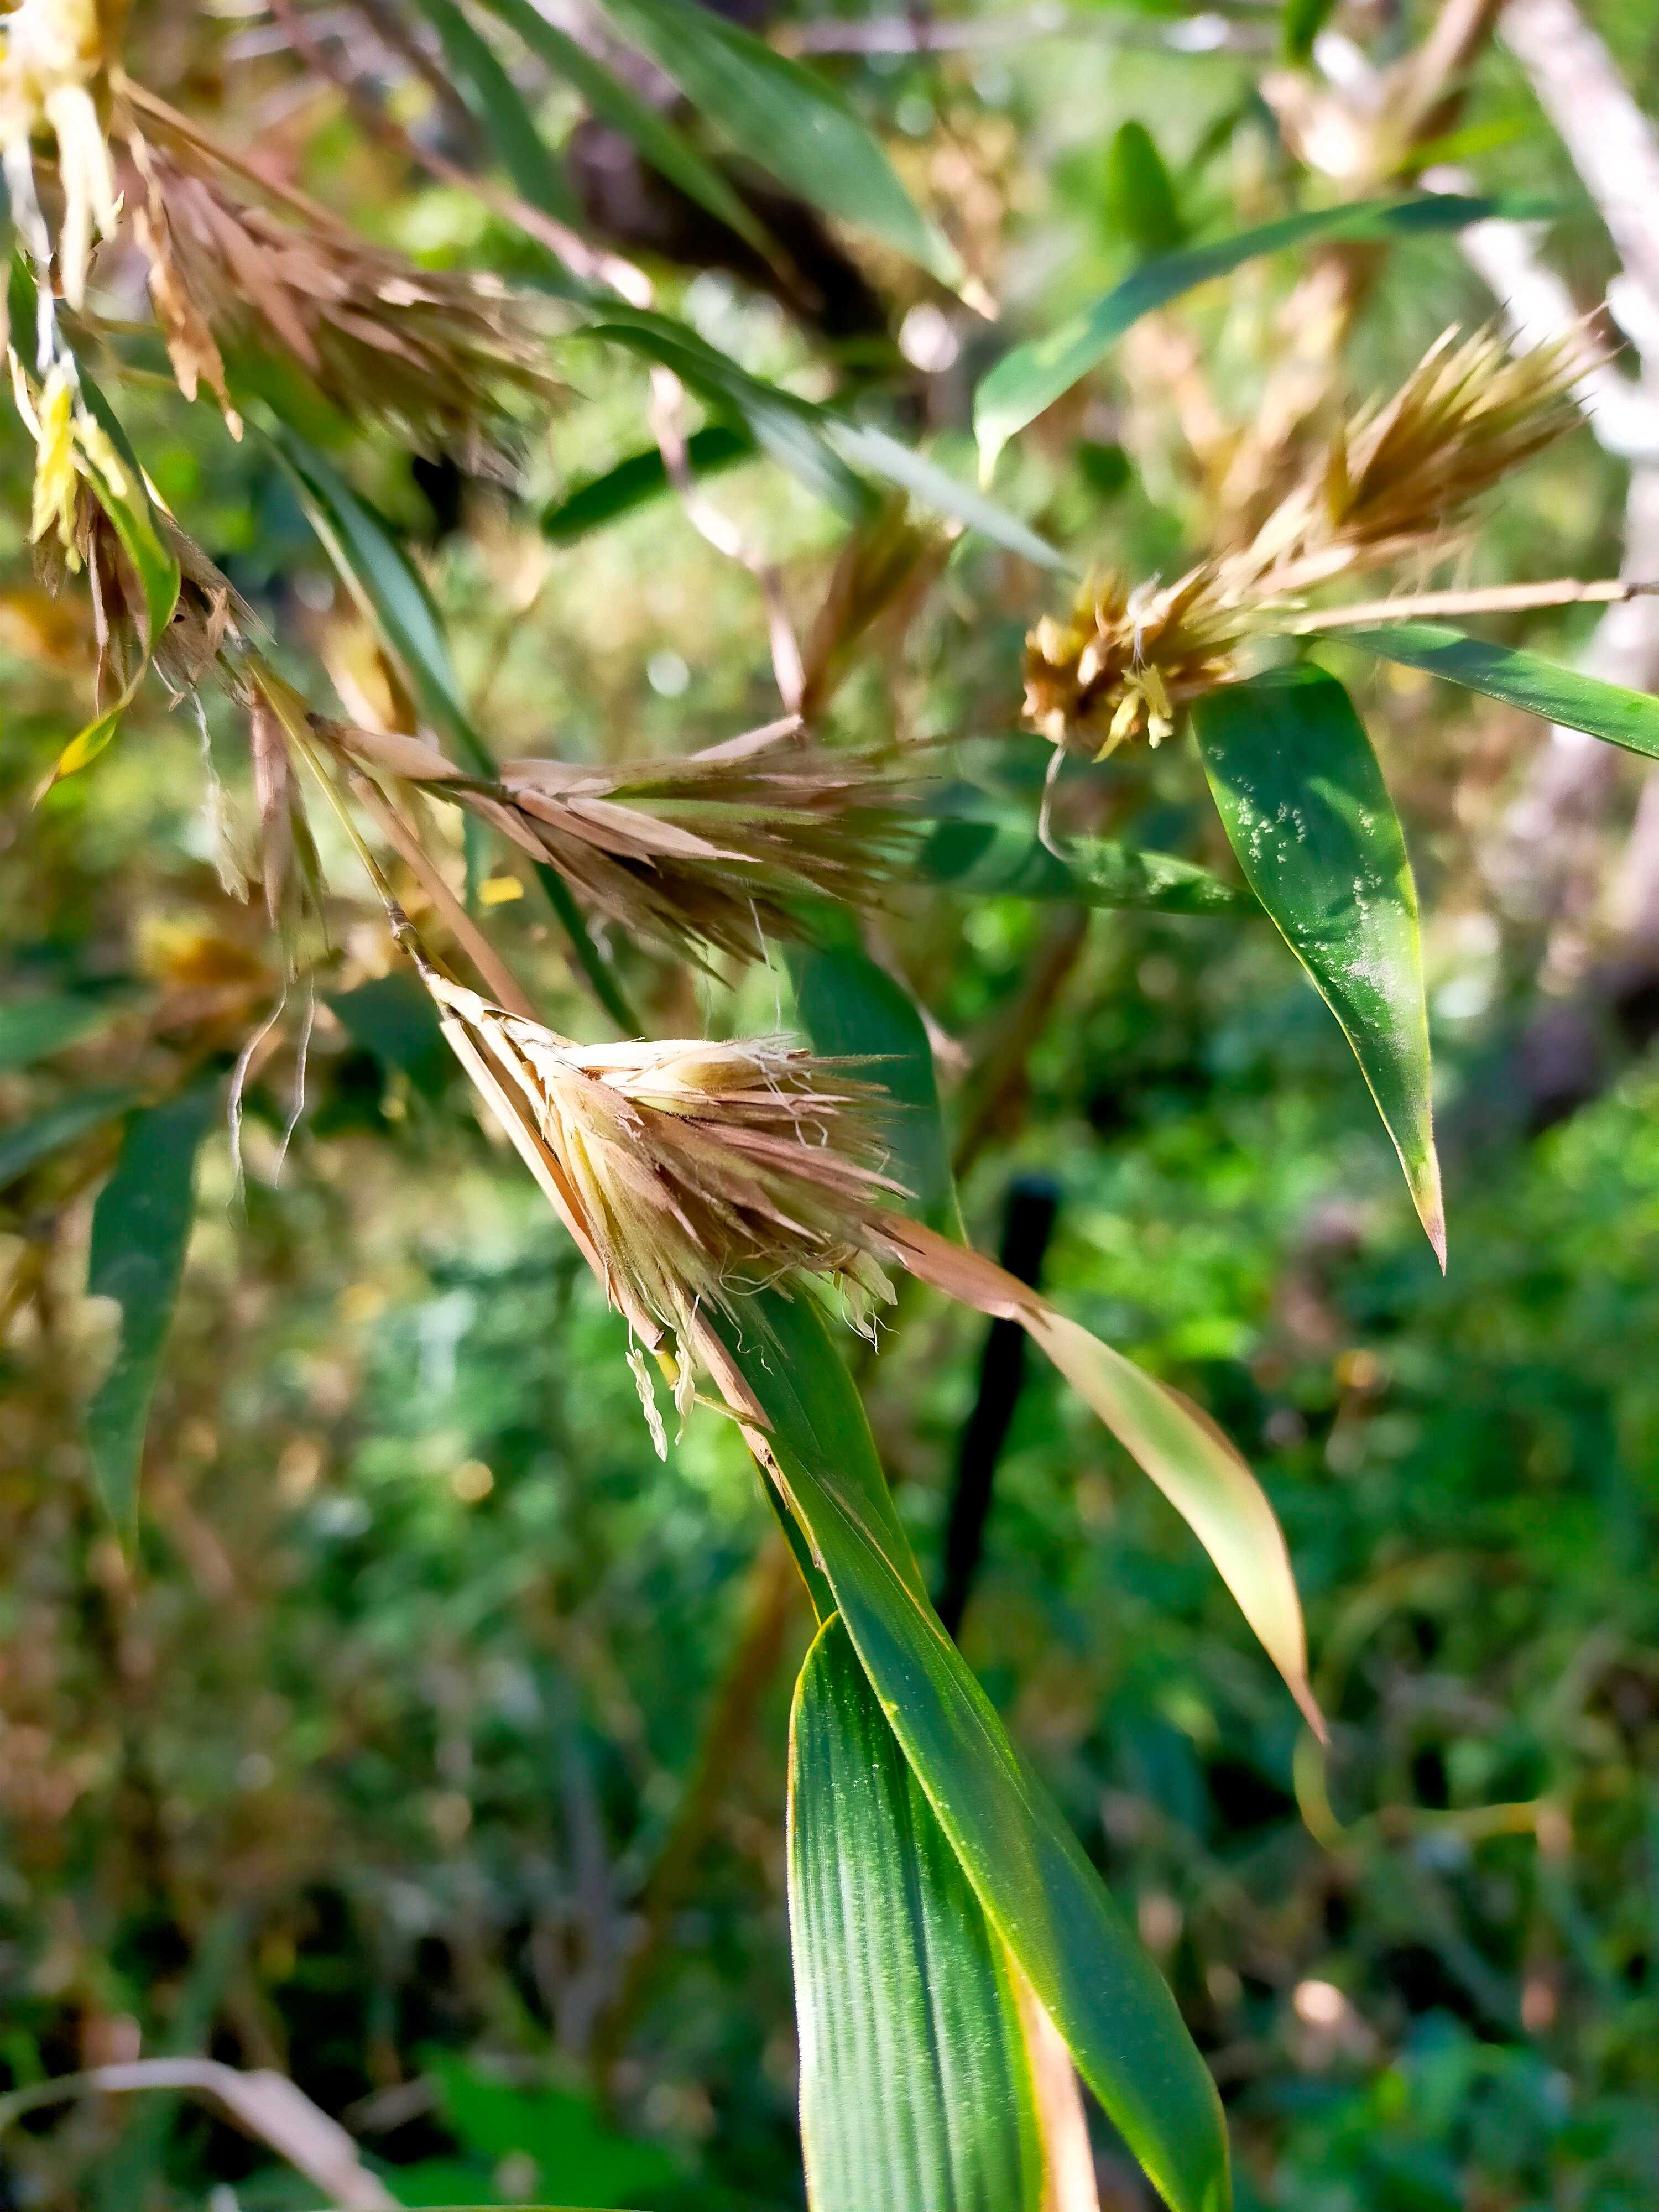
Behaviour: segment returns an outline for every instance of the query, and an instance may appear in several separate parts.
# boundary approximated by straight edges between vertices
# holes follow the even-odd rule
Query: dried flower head
[[[1538,349],[1511,359],[1496,334],[1483,331],[1462,341],[1447,331],[1389,402],[1361,411],[1334,433],[1319,462],[1269,514],[1249,544],[1201,562],[1166,586],[1112,577],[1090,581],[1067,618],[1044,617],[1027,638],[1025,712],[1029,723],[1055,744],[1103,754],[1132,734],[1159,741],[1182,704],[1245,674],[1249,641],[1291,626],[1315,588],[1411,557],[1442,553],[1474,501],[1577,422],[1569,393],[1586,365],[1582,343]]]
[[[230,689],[240,688],[227,649],[246,639],[254,622],[252,611],[204,551],[158,507],[152,510],[155,525],[179,565],[180,584],[173,614],[159,639],[148,639],[149,609],[141,583],[118,532],[83,473],[77,472],[60,531],[40,535],[36,558],[42,581],[53,590],[62,589],[67,572],[85,569],[90,586],[99,653],[99,684],[101,691],[112,678],[118,690],[150,659],[176,701],[195,692],[216,664]],[[122,493],[124,464],[110,451],[100,449],[94,458],[100,474]],[[76,417],[75,434],[78,441],[88,428],[101,438],[98,424]]]
[[[115,11],[96,0],[22,0],[0,20],[0,155],[20,235],[43,271],[52,251],[37,194],[33,145],[36,135],[49,131],[56,142],[58,181],[62,206],[58,246],[58,274],[64,295],[73,307],[82,304],[93,237],[111,234],[117,221],[117,195],[99,102],[108,63],[106,18]]]
[[[726,1043],[685,1040],[582,1048],[441,978],[422,963],[422,972],[459,1055],[520,1143],[527,1133],[542,1151],[538,1171],[637,1340],[655,1349],[672,1342],[678,1363],[677,1400],[684,1411],[698,1358],[700,1310],[730,1311],[741,1294],[804,1277],[828,1278],[840,1287],[858,1324],[868,1330],[877,1308],[894,1297],[886,1269],[894,1249],[877,1224],[884,1200],[902,1192],[882,1170],[883,1151],[870,1109],[878,1094],[839,1061],[821,1060],[776,1037]]]
[[[362,239],[307,197],[264,179],[183,118],[143,94],[139,123],[125,128],[135,168],[136,233],[149,264],[151,295],[180,386],[190,397],[204,383],[229,410],[222,349],[274,346],[295,358],[326,398],[356,418],[380,421],[423,451],[458,443],[483,455],[486,426],[515,402],[545,404],[561,391],[533,307],[491,275],[428,270]]]
[[[706,948],[745,958],[763,957],[766,938],[798,935],[801,925],[792,902],[814,893],[860,904],[872,897],[915,833],[906,808],[912,789],[894,775],[889,757],[866,752],[835,753],[803,738],[793,720],[683,758],[604,768],[536,759],[504,763],[491,782],[469,777],[422,740],[319,722],[319,735],[372,769],[429,785],[485,818],[534,859],[553,864],[589,903],[628,930],[679,954],[700,957]]]

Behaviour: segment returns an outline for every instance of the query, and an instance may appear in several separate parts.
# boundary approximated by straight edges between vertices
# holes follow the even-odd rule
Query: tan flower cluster
[[[428,270],[362,239],[307,197],[260,177],[194,125],[130,88],[128,103],[143,97],[142,122],[126,133],[136,173],[135,229],[149,264],[151,295],[180,387],[191,398],[205,384],[231,416],[222,349],[274,346],[295,358],[325,396],[355,418],[382,422],[422,450],[459,441],[481,449],[487,424],[514,401],[548,404],[562,388],[550,362],[546,336],[520,295],[490,275]]]
[[[634,934],[679,954],[702,957],[710,950],[746,958],[764,957],[766,939],[797,936],[801,925],[793,902],[816,894],[856,903],[869,901],[915,833],[905,811],[906,790],[883,755],[833,752],[804,738],[793,720],[689,756],[630,765],[592,768],[547,758],[507,761],[490,781],[469,776],[425,740],[318,720],[317,732],[335,749],[374,770],[421,783],[467,807],[534,859],[552,864],[587,902]]]
[[[1474,501],[1578,421],[1569,394],[1585,366],[1582,344],[1541,348],[1511,359],[1496,334],[1484,331],[1461,341],[1448,331],[1389,400],[1340,426],[1317,463],[1267,517],[1249,544],[1199,563],[1170,585],[1091,580],[1066,618],[1044,617],[1027,638],[1025,714],[1030,725],[1055,744],[1100,755],[1135,733],[1157,743],[1171,727],[1179,706],[1245,673],[1249,641],[1292,627],[1311,590],[1401,561],[1443,553]]]
[[[876,1310],[895,1295],[886,1269],[896,1253],[878,1224],[884,1200],[903,1192],[882,1172],[884,1153],[869,1108],[879,1095],[850,1073],[847,1063],[817,1058],[781,1039],[634,1042],[584,1048],[439,976],[422,957],[417,961],[452,1045],[548,1193],[636,1339],[635,1371],[660,1449],[663,1443],[638,1346],[670,1354],[679,1412],[688,1409],[700,1359],[700,1314],[711,1308],[729,1313],[744,1293],[809,1276],[838,1285],[858,1326],[870,1329]]]

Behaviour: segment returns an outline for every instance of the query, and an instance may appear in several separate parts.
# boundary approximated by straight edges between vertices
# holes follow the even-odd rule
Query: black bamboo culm
[[[981,1354],[975,1407],[962,1435],[945,1534],[936,1609],[948,1632],[957,1638],[982,1556],[996,1468],[1004,1447],[1023,1381],[1027,1334],[1018,1322],[999,1318],[991,1323]],[[1036,1288],[1058,1212],[1059,1189],[1050,1178],[1025,1175],[1011,1184],[1006,1204],[1000,1255],[1002,1266],[1022,1282]]]

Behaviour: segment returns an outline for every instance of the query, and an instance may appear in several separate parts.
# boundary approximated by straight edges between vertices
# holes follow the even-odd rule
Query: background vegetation
[[[1285,1525],[1333,1735],[1327,1777],[1270,1665],[1184,1527],[1034,1362],[1012,1418],[960,1639],[1170,1979],[1222,2089],[1245,2203],[1279,2212],[1635,2212],[1659,2199],[1659,959],[1629,860],[1640,770],[1613,755],[1599,781],[1513,710],[1361,658],[1350,674],[1407,823],[1425,910],[1426,957],[1453,1264],[1443,1280],[1340,1031],[1261,922],[904,893],[872,939],[934,1024],[975,1241],[994,1249],[1015,1193],[1058,1200],[1045,1286],[1112,1341],[1214,1412],[1257,1470]],[[124,1548],[88,1480],[82,1410],[111,1350],[107,1304],[86,1297],[91,1198],[119,1132],[19,1164],[0,1133],[0,2063],[14,2089],[86,2067],[165,2053],[287,2073],[344,2123],[394,2197],[784,2208],[801,2203],[781,1820],[789,1684],[810,1636],[799,1589],[732,1425],[702,1412],[659,1464],[623,1364],[626,1334],[535,1191],[486,1137],[363,896],[329,902],[331,950],[254,1061],[236,1164],[222,1127],[205,1152],[177,1319],[151,1418],[137,1542]],[[836,52],[824,64],[1002,303],[994,327],[879,249],[836,232],[837,267],[814,312],[780,305],[750,269],[687,266],[619,229],[661,301],[749,370],[820,396],[874,377],[896,422],[965,481],[969,398],[1010,338],[1046,328],[1150,252],[1267,217],[1305,194],[1263,74],[1279,65],[1276,14],[1256,8],[984,12],[940,52],[866,51],[864,13],[791,13],[775,36]],[[79,1034],[0,1074],[11,1132],[117,1087],[148,1095],[189,1066],[228,1066],[285,985],[264,917],[222,887],[212,810],[245,803],[240,737],[228,713],[204,734],[157,691],[94,768],[33,802],[85,703],[92,618],[83,594],[53,598],[25,544],[33,453],[9,417],[0,447],[0,943],[9,1002],[73,996]],[[647,372],[624,354],[568,341],[567,394],[495,479],[385,434],[350,450],[352,481],[392,519],[440,607],[472,720],[501,752],[605,761],[692,749],[776,711],[755,579],[662,497],[583,529],[572,494],[641,445]],[[1279,319],[1301,271],[1259,261],[1143,326],[1009,453],[1002,501],[1081,566],[1174,574],[1204,539],[1214,479],[1194,462],[1197,410],[1249,420],[1296,331]],[[434,265],[524,272],[522,234],[352,118],[337,84],[295,55],[288,10],[136,9],[129,58],[145,81],[366,232]],[[348,706],[396,714],[396,679],[267,447],[135,385],[123,410],[161,495],[294,653],[322,665]],[[949,738],[953,771],[1039,780],[1045,754],[993,749],[1017,725],[1026,629],[1053,580],[982,535],[957,541],[937,588],[839,696],[842,736]],[[40,2110],[0,2142],[3,2189],[27,2206],[261,2208],[316,2191],[206,2109],[157,2096]],[[867,1399],[895,1491],[929,1577],[939,1571],[987,1325],[926,1293],[909,1298],[864,1368]],[[1560,213],[1540,248],[1589,308],[1619,272],[1514,51],[1492,43],[1458,82],[1463,102],[1432,150]],[[1603,574],[1623,550],[1628,471],[1587,428],[1505,486],[1480,535],[1481,582]],[[1389,390],[1448,323],[1492,312],[1454,239],[1389,247],[1330,389]],[[801,628],[822,603],[845,526],[767,461],[709,481]],[[1095,772],[1114,835],[1225,865],[1191,748],[1124,749]],[[733,983],[695,977],[611,933],[652,1035],[743,1034],[790,1012],[781,963]],[[468,167],[486,158],[387,31],[379,7],[306,12],[325,50],[362,70],[403,130]],[[525,872],[492,852],[481,897],[562,1030],[604,1035]],[[1650,114],[1659,46],[1643,7],[1595,11]],[[1150,2204],[1148,2185],[1096,2115],[1102,2201]],[[549,140],[573,152],[580,108],[565,88],[526,79]],[[1532,616],[1510,635],[1571,659],[1594,617]],[[1371,56],[1427,27],[1343,9],[1336,27]]]

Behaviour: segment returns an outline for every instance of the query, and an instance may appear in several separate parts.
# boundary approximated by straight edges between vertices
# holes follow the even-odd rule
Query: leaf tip
[[[1297,1704],[1321,1746],[1328,1750],[1331,1742],[1328,1726],[1306,1676],[1286,1676],[1287,1684]]]

